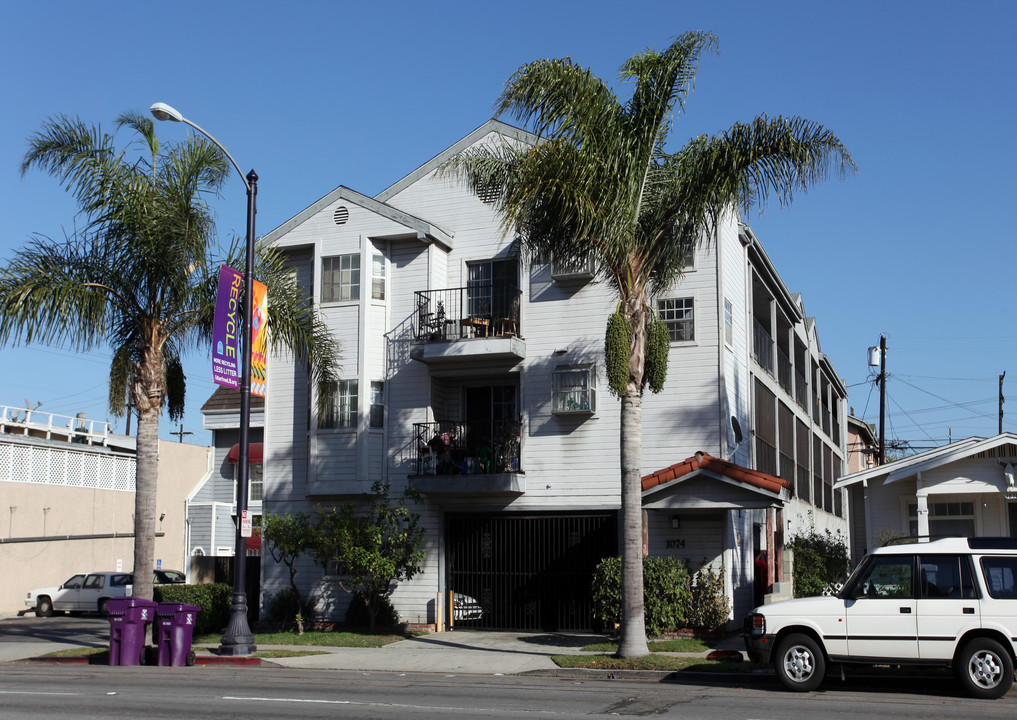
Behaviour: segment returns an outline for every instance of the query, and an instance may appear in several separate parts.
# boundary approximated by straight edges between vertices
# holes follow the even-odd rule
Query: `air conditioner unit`
[[[551,276],[553,281],[558,284],[587,282],[595,276],[595,265],[592,257],[584,259],[572,260],[554,260],[551,264]]]

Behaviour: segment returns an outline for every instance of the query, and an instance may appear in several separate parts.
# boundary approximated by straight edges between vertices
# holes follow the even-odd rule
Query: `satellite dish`
[[[731,422],[733,433],[734,433],[735,443],[740,445],[742,443],[743,437],[742,431],[738,419],[734,416],[731,417]]]

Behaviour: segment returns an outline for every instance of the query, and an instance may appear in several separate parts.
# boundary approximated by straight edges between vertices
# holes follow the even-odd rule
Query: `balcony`
[[[414,445],[417,449],[416,472],[410,479],[410,485],[424,493],[491,494],[520,494],[525,492],[525,476],[521,467],[520,438],[521,420],[509,420],[468,423],[447,421],[414,424]]]
[[[754,320],[753,331],[753,351],[754,357],[759,365],[772,377],[774,374],[774,367],[773,352],[774,342],[768,331],[760,324],[758,320]]]
[[[521,313],[521,291],[515,287],[501,283],[472,284],[466,287],[416,292],[416,311],[413,317],[413,329],[417,344],[411,351],[411,358],[427,364],[450,364],[488,360],[514,364],[525,358],[525,343],[522,338]]]

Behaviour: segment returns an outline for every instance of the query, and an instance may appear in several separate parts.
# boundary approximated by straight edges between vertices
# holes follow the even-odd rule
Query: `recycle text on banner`
[[[253,284],[252,342],[251,355],[251,394],[261,397],[265,396],[267,380],[267,289],[264,284],[255,280]]]
[[[241,319],[240,310],[243,275],[227,265],[222,265],[220,271],[213,328],[212,357],[212,369],[213,379],[216,384],[235,389],[240,387],[239,354]]]

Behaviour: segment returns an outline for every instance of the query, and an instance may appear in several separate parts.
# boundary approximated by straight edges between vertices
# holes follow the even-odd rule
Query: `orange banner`
[[[251,355],[251,394],[261,397],[265,396],[267,381],[267,287],[262,283],[255,280],[253,286],[252,340]]]

